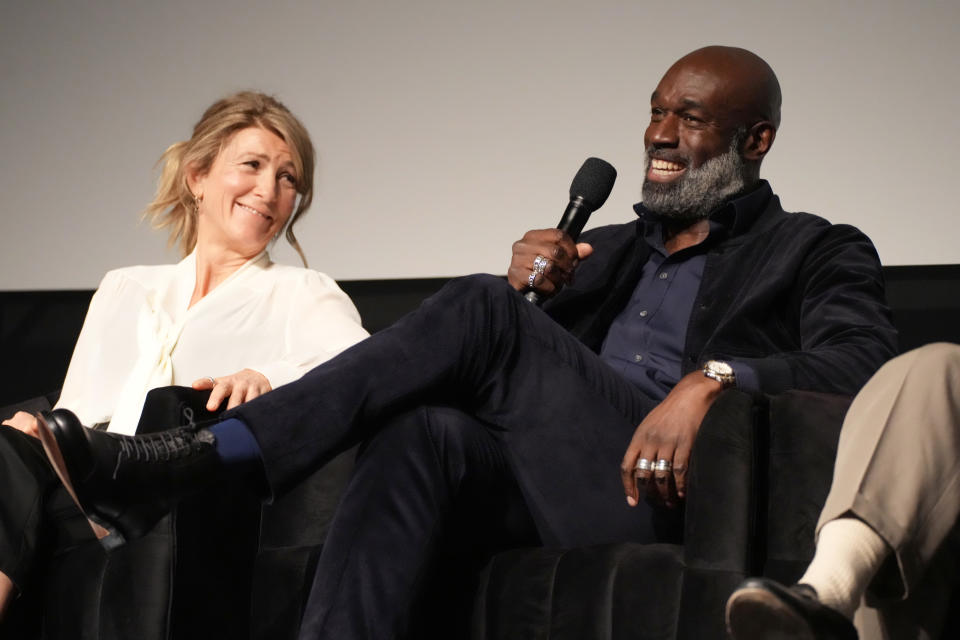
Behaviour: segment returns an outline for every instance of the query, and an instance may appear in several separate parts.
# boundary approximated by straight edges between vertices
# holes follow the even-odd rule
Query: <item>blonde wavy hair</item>
[[[197,239],[197,211],[195,198],[187,183],[188,172],[197,171],[202,174],[209,171],[215,159],[233,134],[246,128],[257,127],[270,131],[280,137],[291,150],[296,177],[296,189],[301,198],[287,225],[285,234],[288,241],[298,253],[306,267],[307,261],[293,230],[295,222],[306,212],[312,202],[315,153],[308,132],[299,120],[278,100],[260,92],[242,91],[219,100],[209,107],[195,126],[191,138],[171,145],[163,154],[158,163],[162,168],[155,197],[143,214],[155,229],[169,228],[169,247],[179,243],[181,255],[186,256],[194,249]]]

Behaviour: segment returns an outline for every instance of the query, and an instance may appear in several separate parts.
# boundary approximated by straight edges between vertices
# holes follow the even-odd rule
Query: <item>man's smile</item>
[[[679,163],[651,157],[647,174],[647,178],[654,181],[663,182],[667,182],[676,179],[683,174],[686,169],[686,165]]]

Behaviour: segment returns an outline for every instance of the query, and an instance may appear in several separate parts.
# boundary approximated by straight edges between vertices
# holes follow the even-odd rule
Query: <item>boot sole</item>
[[[736,640],[817,640],[807,621],[790,606],[766,589],[748,587],[740,589],[731,596],[726,608],[726,624],[728,633]]]

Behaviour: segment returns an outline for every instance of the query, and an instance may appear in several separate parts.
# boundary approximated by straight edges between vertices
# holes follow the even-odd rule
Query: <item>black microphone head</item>
[[[599,208],[604,204],[612,189],[617,175],[616,169],[609,163],[599,158],[591,157],[586,159],[582,166],[573,179],[570,189],[570,195],[571,201],[579,196],[592,205],[594,210]]]

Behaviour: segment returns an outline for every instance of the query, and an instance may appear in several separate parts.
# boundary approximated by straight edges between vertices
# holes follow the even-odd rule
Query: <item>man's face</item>
[[[681,60],[668,71],[651,97],[651,120],[644,137],[647,153],[647,167],[643,189],[643,203],[654,212],[683,221],[692,221],[703,218],[724,201],[744,188],[744,166],[739,147],[743,132],[731,111],[731,89],[718,72],[703,64]]]

